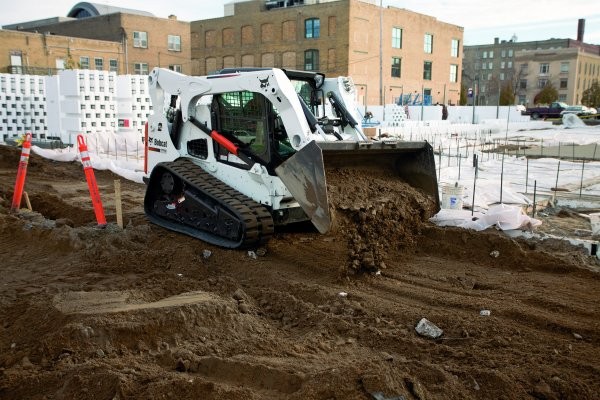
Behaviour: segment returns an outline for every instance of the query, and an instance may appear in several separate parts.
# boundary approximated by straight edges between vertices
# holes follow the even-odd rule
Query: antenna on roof
[[[518,38],[514,32],[513,35],[511,38],[511,42],[517,42]]]

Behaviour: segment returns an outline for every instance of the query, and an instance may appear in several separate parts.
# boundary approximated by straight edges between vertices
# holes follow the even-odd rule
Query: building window
[[[392,30],[392,48],[398,48],[398,49],[402,48],[402,29],[400,28],[394,27]]]
[[[134,74],[145,75],[149,74],[148,73],[148,64],[146,63],[134,63]]]
[[[450,64],[450,82],[458,82],[458,65],[454,64]]]
[[[460,41],[457,39],[452,39],[451,44],[451,56],[454,57],[458,57],[459,55],[459,49]]]
[[[306,20],[305,21],[305,38],[319,38],[320,36],[320,19],[316,18],[311,18]]]
[[[489,58],[493,58],[494,57],[494,53],[492,49],[490,52],[489,50]]]
[[[519,95],[519,104],[523,105],[527,104],[526,101],[526,95]]]
[[[488,69],[491,70],[493,69],[493,62],[489,62],[488,65]]]
[[[423,79],[426,80],[431,80],[432,78],[432,62],[428,61],[424,61]]]
[[[543,88],[547,85],[548,81],[547,79],[543,78],[538,80],[538,88]]]
[[[89,69],[90,65],[90,61],[89,57],[85,56],[81,56],[80,58],[79,65],[80,69]]]
[[[560,79],[560,84],[559,88],[562,89],[566,89],[568,86],[568,79],[564,78],[562,79]]]
[[[549,71],[550,67],[549,63],[541,63],[540,66],[539,73],[544,75],[549,74]]]
[[[424,37],[424,49],[425,53],[432,53],[433,51],[433,35],[431,34],[425,34]]]
[[[500,65],[500,68],[503,69],[505,68],[505,63],[503,60]]]
[[[401,58],[397,57],[392,57],[391,72],[391,76],[394,77],[401,77]]]
[[[569,62],[562,62],[561,64],[560,71],[561,73],[565,73],[569,72]]]
[[[148,41],[147,32],[134,31],[133,34],[133,46],[139,48],[147,48],[148,46]]]
[[[308,71],[314,71],[319,69],[319,51],[315,49],[309,49],[311,50],[306,50],[304,53],[304,69]]]
[[[507,68],[511,69],[513,67],[513,63],[512,61],[508,61],[507,64]]]
[[[505,76],[504,72],[501,72],[499,75],[499,80],[503,81],[504,79],[505,81]]]
[[[182,66],[178,64],[174,64],[176,65],[169,65],[168,68],[173,71],[181,73],[182,71]]]
[[[513,51],[514,50],[510,49],[508,51],[508,57],[513,57]]]
[[[103,58],[96,58],[94,59],[95,69],[98,70],[103,70]]]
[[[118,72],[118,60],[114,59],[110,59],[109,62],[109,71]]]
[[[506,57],[506,50],[502,50],[501,52],[501,56],[502,58]]]
[[[520,81],[519,88],[522,89],[527,89],[527,80],[523,80],[525,79],[521,80]]]
[[[559,94],[558,101],[562,102],[566,102],[567,100],[567,94]]]
[[[482,58],[486,59],[488,54],[487,51],[483,51]]]
[[[181,51],[181,37],[176,35],[168,35],[168,50],[173,51]]]
[[[486,70],[487,68],[487,63],[485,62],[483,62],[481,68],[482,70]]]

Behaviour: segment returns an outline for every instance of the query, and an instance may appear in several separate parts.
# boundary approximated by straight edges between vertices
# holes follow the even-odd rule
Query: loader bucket
[[[439,211],[439,197],[434,155],[432,146],[427,142],[346,142],[339,141],[335,142],[320,142],[319,145],[322,149],[325,168],[339,168],[368,169],[376,171],[391,171],[395,173],[408,184],[423,191],[435,201],[436,211]]]
[[[320,232],[325,233],[330,229],[331,225],[327,195],[326,175],[325,170],[332,168],[349,169],[364,169],[379,172],[393,172],[410,185],[421,190],[435,201],[436,212],[439,210],[439,197],[433,149],[428,142],[394,142],[390,143],[378,142],[334,141],[336,142],[313,142],[306,146],[276,169],[277,174]]]
[[[308,144],[275,169],[276,173],[313,223],[320,233],[326,233],[330,228],[331,224],[331,220],[328,207],[327,190],[322,152],[320,148],[314,140]]]

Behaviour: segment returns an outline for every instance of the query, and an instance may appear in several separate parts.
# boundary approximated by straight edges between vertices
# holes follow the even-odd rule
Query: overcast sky
[[[577,38],[577,22],[580,17],[586,19],[586,27],[584,41],[588,43],[600,44],[600,0],[545,0],[541,1],[517,0],[383,0],[383,5],[398,7],[434,16],[440,20],[465,27],[464,42],[468,45],[492,43],[496,36],[505,41],[516,35],[519,41],[543,40],[551,38]],[[177,0],[172,2],[167,0],[97,0],[92,2],[147,11],[158,17],[166,17],[171,14],[176,15],[180,20],[191,21],[223,16],[223,5],[232,0]],[[52,0],[48,1],[32,0],[0,0],[1,11],[0,16],[0,26],[14,23],[59,16],[66,16],[69,11],[77,2],[72,0]]]

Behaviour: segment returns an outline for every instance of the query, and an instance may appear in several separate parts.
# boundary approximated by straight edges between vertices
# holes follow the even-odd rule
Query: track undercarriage
[[[144,202],[145,213],[152,222],[169,229],[189,235],[215,245],[230,248],[246,248],[257,247],[267,242],[274,230],[273,217],[267,208],[215,178],[189,160],[179,159],[172,162],[160,163],[153,170],[149,180]]]

